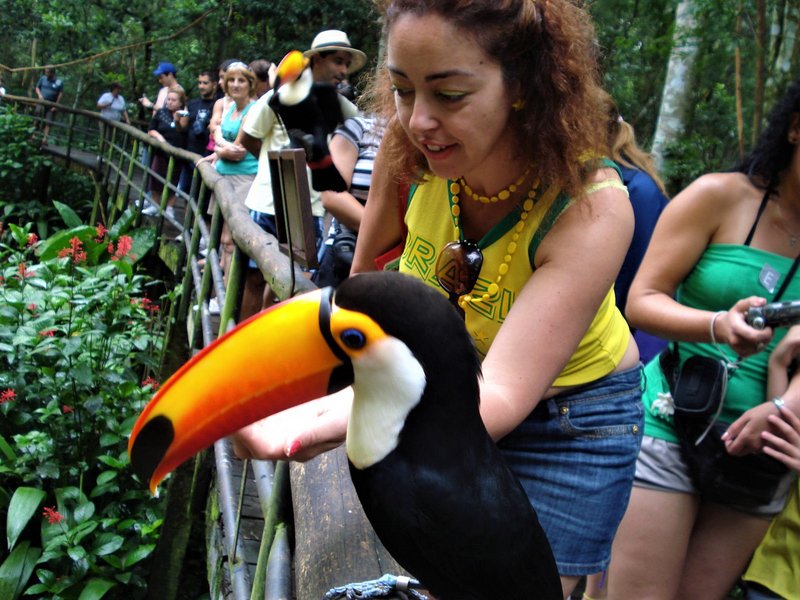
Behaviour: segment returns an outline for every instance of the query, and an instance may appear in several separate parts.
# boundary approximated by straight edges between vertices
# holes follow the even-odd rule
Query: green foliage
[[[670,146],[667,151],[665,163],[667,167],[663,175],[669,181],[672,189],[680,190],[702,174],[712,171],[721,171],[730,170],[737,161],[737,130],[735,114],[735,98],[725,85],[719,84],[712,88],[705,97],[701,97],[695,107],[694,128],[677,143]]]
[[[591,4],[591,13],[595,21],[604,72],[604,83],[617,104],[621,114],[636,129],[641,147],[649,147],[656,126],[661,90],[672,43],[672,30],[674,19],[675,0],[651,0],[647,2],[633,2],[629,0],[606,0]]]
[[[152,282],[133,272],[131,236],[83,226],[68,206],[57,206],[65,221],[73,225],[65,245],[48,240],[39,243],[28,226],[11,225],[0,234],[0,487],[0,505],[6,508],[6,547],[0,550],[0,598],[14,598],[22,594],[59,599],[86,599],[131,596],[144,589],[144,561],[153,551],[162,520],[162,506],[129,471],[126,441],[136,417],[157,385],[151,376],[158,366],[164,326],[161,310],[146,294]]]
[[[6,106],[0,105],[0,222],[20,224],[35,222],[37,235],[45,237],[60,225],[59,215],[52,205],[41,200],[40,188],[46,184],[41,180],[44,170],[48,171],[50,178],[49,184],[55,198],[75,207],[84,214],[90,214],[93,186],[90,180],[65,168],[57,166],[39,150],[32,140],[33,128],[32,120],[26,116],[17,114]]]
[[[42,155],[31,140],[34,129],[31,118],[16,114],[5,106],[0,105],[0,221],[20,223],[33,220],[39,229],[46,228],[53,212],[38,200],[36,189],[37,176],[43,168],[52,165],[48,158]]]

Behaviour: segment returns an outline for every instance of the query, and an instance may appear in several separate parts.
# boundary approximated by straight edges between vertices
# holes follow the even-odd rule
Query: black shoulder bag
[[[680,366],[678,342],[673,342],[671,347],[661,353],[660,365],[669,384],[674,402],[674,423],[683,458],[686,462],[695,487],[704,499],[726,505],[753,507],[770,503],[789,469],[780,462],[762,453],[739,456],[729,455],[721,438],[728,426],[716,420],[722,409],[727,387],[728,377],[735,373],[728,370],[733,365],[726,360],[702,356],[691,356]],[[794,262],[773,302],[780,298],[797,269],[800,260],[799,256]]]

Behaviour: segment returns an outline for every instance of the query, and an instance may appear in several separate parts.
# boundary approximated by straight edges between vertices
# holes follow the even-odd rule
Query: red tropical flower
[[[73,413],[74,412],[73,408],[66,404],[62,406],[62,413],[65,414]]]
[[[112,255],[111,260],[120,260],[129,254],[132,247],[132,237],[123,235],[118,240],[116,250],[115,252],[113,242],[108,245],[108,250]]]
[[[38,241],[39,239],[36,233],[29,233],[27,239],[27,246],[29,247],[35,245]]]
[[[70,246],[59,251],[58,255],[60,258],[71,257],[74,263],[81,263],[86,261],[87,257],[86,253],[83,249],[81,240],[77,237],[70,238]]]
[[[38,333],[42,337],[54,337],[55,330],[53,329],[49,329],[47,330],[43,330]]]
[[[20,263],[18,267],[18,274],[20,279],[31,277],[34,275],[34,272],[27,269],[25,263]]]
[[[160,383],[152,377],[148,376],[143,382],[142,380],[142,387],[145,387],[150,386],[154,391],[158,389],[160,387]]]
[[[96,235],[95,242],[101,242],[103,241],[108,230],[106,228],[102,223],[98,223],[96,227]]]
[[[8,388],[1,392],[0,393],[0,404],[2,404],[12,400],[16,397],[16,392],[12,389]]]
[[[64,516],[54,507],[44,507],[42,515],[46,518],[51,525],[60,523],[64,520]]]

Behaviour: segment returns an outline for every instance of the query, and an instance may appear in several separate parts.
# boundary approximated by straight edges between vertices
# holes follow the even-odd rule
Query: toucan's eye
[[[365,346],[367,339],[363,332],[357,329],[346,329],[341,333],[340,338],[346,347],[353,349],[360,349]]]

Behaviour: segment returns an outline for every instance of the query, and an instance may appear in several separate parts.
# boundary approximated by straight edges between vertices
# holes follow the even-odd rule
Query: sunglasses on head
[[[435,276],[439,284],[448,294],[451,303],[463,318],[464,312],[458,302],[460,297],[472,291],[478,279],[483,262],[483,255],[475,240],[466,240],[448,242],[442,249],[437,260]]]

